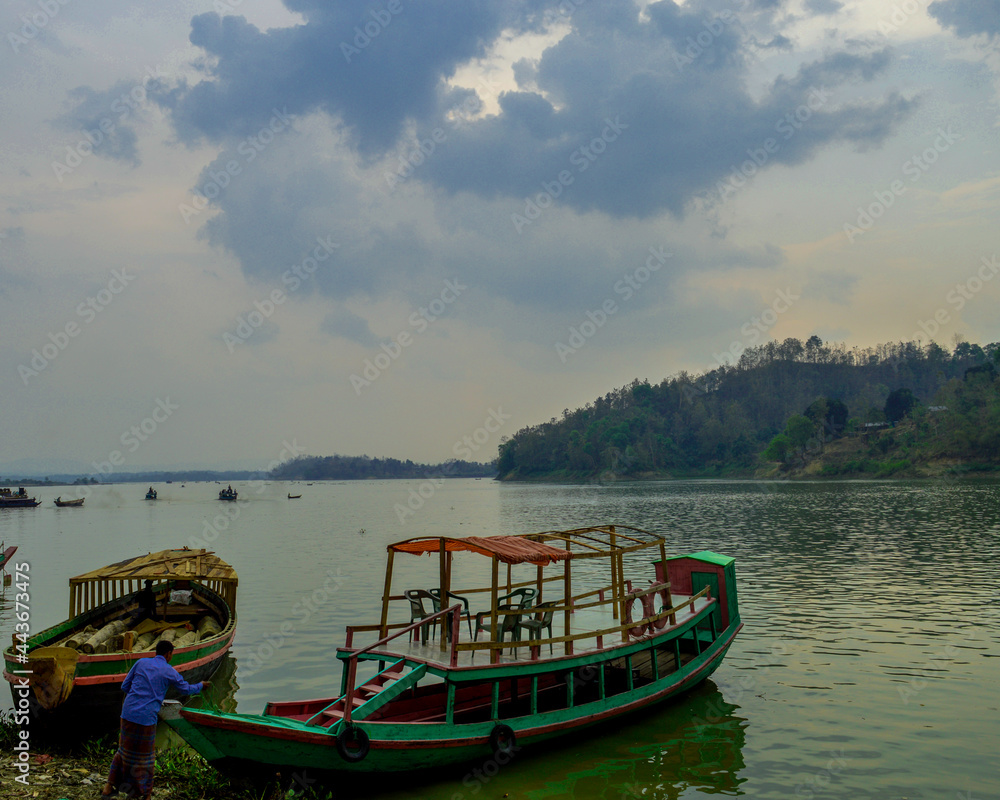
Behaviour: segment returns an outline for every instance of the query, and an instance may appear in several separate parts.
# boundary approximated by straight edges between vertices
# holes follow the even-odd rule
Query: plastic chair
[[[468,600],[464,597],[448,591],[446,594],[446,600],[455,600],[461,602],[464,607],[464,614],[469,626],[470,636],[473,635],[471,615]],[[429,594],[431,595],[434,609],[435,612],[441,611],[444,606],[441,601],[441,588],[429,589]]]
[[[521,588],[512,591],[508,594],[498,598],[497,603],[509,603],[517,610],[524,610],[532,607],[534,600],[538,593],[536,589],[528,588]]]
[[[497,638],[497,642],[504,642],[507,632],[511,633],[513,643],[517,635],[518,615],[500,613],[498,617],[499,636]],[[474,641],[478,641],[478,634],[481,630],[486,631],[492,631],[491,622],[484,620],[492,615],[490,611],[476,613],[475,621]],[[507,604],[498,606],[498,612],[519,610],[512,605]]]
[[[404,591],[404,597],[409,601],[411,614],[410,621],[411,623],[417,620],[425,619],[433,614],[436,610],[435,605],[437,600],[429,591],[422,590],[408,590]],[[419,628],[421,635],[421,643],[425,644],[427,640],[428,629],[432,627],[434,623],[428,623]],[[424,607],[423,601],[426,599],[430,601],[432,610],[428,612]]]
[[[548,638],[552,639],[552,623],[554,614],[554,610],[559,604],[556,602],[546,602],[534,607],[535,610],[543,612],[538,614],[533,618],[524,618],[517,624],[518,630],[516,640],[520,642],[520,629],[526,629],[530,634],[527,639],[540,639],[542,630],[548,630]],[[550,655],[553,651],[553,644],[549,641],[550,651]]]

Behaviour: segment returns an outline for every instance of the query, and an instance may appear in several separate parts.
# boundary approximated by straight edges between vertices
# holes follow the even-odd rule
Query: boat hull
[[[32,722],[51,730],[67,727],[72,729],[84,722],[89,729],[115,727],[119,719],[122,699],[121,684],[131,668],[139,658],[155,657],[155,653],[148,651],[141,653],[79,654],[71,686],[63,700],[53,707],[46,707],[33,690],[24,693],[25,680],[33,685],[38,680],[32,670],[32,665],[20,663],[16,649],[9,647],[4,652],[5,669],[3,677],[10,683],[15,708],[23,708],[22,702],[26,699]],[[230,649],[235,633],[236,615],[221,597],[203,587],[198,587],[197,592],[216,609],[227,615],[227,623],[217,635],[193,645],[176,649],[170,663],[190,683],[210,678]],[[31,637],[29,644],[32,650],[50,645],[65,638],[69,633],[95,620],[102,620],[125,613],[135,606],[134,594],[104,605],[78,617],[63,622]]]
[[[362,760],[350,761],[341,756],[335,732],[282,717],[228,714],[193,709],[173,708],[163,715],[168,724],[209,762],[229,772],[235,765],[242,769],[300,770],[307,769],[336,774],[411,773],[483,760],[493,755],[492,738],[498,723],[510,727],[518,748],[552,740],[656,706],[692,689],[710,676],[720,664],[742,624],[737,622],[679,670],[641,687],[573,707],[515,717],[464,724],[359,720],[357,724],[369,738],[370,749]],[[585,668],[588,659],[568,660],[566,670]],[[605,662],[621,657],[620,653],[611,649],[601,656]],[[651,646],[670,637],[653,637],[646,645]]]

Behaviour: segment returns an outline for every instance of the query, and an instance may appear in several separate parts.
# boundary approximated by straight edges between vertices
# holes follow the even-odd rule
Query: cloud
[[[996,35],[1000,34],[1000,7],[995,0],[938,0],[928,5],[928,11],[943,27],[952,29],[958,36],[966,38],[981,34]]]
[[[627,0],[580,4],[558,20],[568,33],[538,55],[514,59],[515,89],[500,93],[490,114],[475,91],[449,83],[457,70],[521,31],[543,31],[548,5],[523,2],[504,4],[443,0],[419,4],[317,3],[289,0],[286,7],[303,15],[302,25],[262,31],[241,17],[202,14],[192,21],[191,41],[205,52],[202,81],[156,92],[182,142],[216,142],[222,149],[194,186],[211,204],[187,218],[211,244],[235,254],[248,277],[336,299],[402,297],[418,304],[438,290],[441,279],[456,277],[473,287],[455,314],[471,313],[477,294],[533,307],[572,312],[613,295],[614,282],[643,263],[649,248],[665,246],[678,253],[630,308],[657,302],[679,273],[710,268],[721,253],[730,262],[775,263],[768,244],[746,251],[734,246],[708,255],[649,227],[657,220],[684,218],[740,164],[773,140],[761,169],[804,162],[835,143],[848,143],[861,150],[879,146],[915,108],[916,102],[889,92],[872,101],[858,101],[858,87],[883,78],[893,62],[889,50],[861,53],[831,50],[818,59],[796,55],[794,40],[781,32],[776,3],[738,12],[691,0],[683,6],[665,0],[640,8]],[[327,332],[370,344],[370,330],[362,319],[337,313],[323,324]],[[782,51],[787,72],[759,85],[759,39]],[[325,236],[339,244],[305,280],[288,278]]]
[[[682,217],[690,200],[710,189],[771,137],[780,144],[766,165],[799,163],[832,143],[847,141],[861,150],[881,144],[915,108],[915,102],[893,93],[874,103],[849,102],[838,96],[846,85],[871,81],[885,72],[891,60],[887,50],[862,56],[838,52],[801,67],[794,76],[775,79],[762,98],[753,97],[746,87],[746,55],[738,51],[730,29],[712,39],[709,33],[713,18],[699,14],[702,39],[712,41],[700,56],[694,26],[689,19],[664,37],[647,26],[606,36],[572,34],[544,53],[534,77],[542,92],[510,92],[500,96],[500,114],[466,124],[452,134],[424,170],[431,181],[451,192],[470,191],[485,197],[501,194],[522,199],[546,191],[562,173],[565,186],[558,201],[579,211],[598,210],[611,216],[645,218],[665,210]],[[690,40],[694,46],[677,48]]]
[[[710,187],[773,132],[776,124],[821,89],[833,92],[844,84],[871,81],[886,70],[890,60],[886,52],[862,55],[835,52],[801,68],[795,77],[777,79],[763,98],[754,97],[746,86],[755,48],[735,11],[714,12],[707,4],[691,1],[682,7],[669,0],[649,4],[642,18],[633,2],[581,4],[570,17],[571,31],[533,63],[521,60],[516,73],[521,90],[501,94],[499,114],[473,119],[454,131],[418,177],[452,193],[467,191],[485,197],[528,197],[567,171],[574,182],[559,201],[579,211],[598,210],[617,217],[646,217],[667,210],[678,216],[694,196]],[[354,1],[329,7],[304,1],[288,4],[307,18],[303,25],[262,32],[241,17],[206,14],[193,18],[191,40],[212,58],[202,82],[178,90],[168,101],[181,139],[225,141],[252,134],[276,108],[296,116],[320,111],[345,131],[345,142],[369,162],[395,150],[416,128],[420,137],[448,128],[455,105],[469,94],[446,85],[459,65],[484,55],[504,30],[527,30],[539,23],[534,5],[444,0],[412,6],[401,2],[385,7]],[[878,145],[914,107],[910,101],[894,94],[869,105],[835,100],[816,112],[791,143],[772,158],[772,163],[796,163],[834,142],[849,141],[861,147]],[[792,40],[772,29],[771,45],[788,49]],[[522,89],[533,82],[538,91]]]
[[[806,10],[818,15],[832,15],[837,13],[843,8],[843,4],[837,0],[807,0],[805,6]]]
[[[350,0],[336,3],[288,2],[287,7],[306,16],[306,24],[263,32],[242,17],[205,13],[192,19],[191,42],[204,50],[213,61],[204,67],[206,78],[170,100],[181,139],[189,141],[205,138],[215,141],[251,133],[272,108],[286,108],[296,116],[321,111],[343,123],[355,148],[363,154],[380,154],[397,142],[409,119],[424,118],[436,107],[441,79],[452,74],[458,65],[486,54],[486,49],[514,19],[506,7],[523,7],[525,3],[503,4],[487,0],[426,0],[420,4],[395,0],[385,3]]]
[[[803,295],[812,299],[821,299],[842,305],[849,306],[860,281],[860,277],[841,271],[828,270],[814,275],[808,280]]]
[[[70,110],[53,121],[58,128],[84,134],[93,146],[91,151],[100,157],[125,163],[135,167],[141,163],[137,146],[138,138],[134,126],[143,119],[144,114],[148,113],[146,83],[122,80],[103,92],[87,86],[79,86],[68,93],[73,106]]]
[[[346,309],[342,308],[330,313],[324,318],[321,329],[331,336],[340,337],[367,347],[374,347],[379,344],[379,340],[371,330],[367,321],[363,318]]]

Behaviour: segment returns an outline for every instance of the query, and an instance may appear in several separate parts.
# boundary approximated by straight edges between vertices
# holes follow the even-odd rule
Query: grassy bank
[[[5,777],[0,784],[0,800],[81,800],[99,797],[117,746],[116,735],[111,735],[70,746],[37,744],[30,740],[28,785],[13,780],[21,774],[14,748],[19,739],[19,729],[10,712],[0,712],[0,773]],[[209,765],[198,755],[186,747],[157,752],[154,793],[157,800],[282,800],[293,797],[309,800],[326,800],[333,797],[332,793],[310,787],[295,794],[278,780],[256,784],[231,781]]]

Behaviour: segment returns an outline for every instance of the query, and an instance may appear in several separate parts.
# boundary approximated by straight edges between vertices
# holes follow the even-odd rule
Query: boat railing
[[[530,650],[532,660],[539,660],[542,646],[547,645],[564,644],[567,656],[573,653],[573,643],[583,640],[596,639],[597,649],[603,649],[605,637],[619,634],[625,642],[631,636],[642,636],[676,624],[676,615],[688,609],[692,615],[696,612],[696,601],[703,598],[709,601],[709,605],[716,601],[711,597],[710,587],[706,586],[696,594],[686,598],[680,603],[633,621],[626,621],[616,626],[546,638],[540,638],[517,642],[516,646],[527,646]],[[458,642],[453,645],[453,651],[463,652],[490,651],[491,661],[497,661],[503,648],[512,646],[510,642],[485,641],[481,642]],[[624,599],[628,602],[655,594],[666,584],[661,584],[628,593]],[[582,605],[547,607],[546,611],[560,612],[577,611],[585,607],[595,607],[603,603],[599,602]],[[538,613],[537,607],[518,611],[497,612],[499,614],[525,615]],[[616,600],[605,600],[605,605]],[[637,634],[635,629],[642,629]]]
[[[373,643],[349,653],[346,657],[346,688],[344,698],[344,720],[345,726],[350,724],[357,679],[357,667],[360,656],[379,649],[389,642],[403,635],[419,629],[423,626],[451,615],[451,633],[450,637],[451,647],[450,666],[457,666],[457,645],[460,632],[460,612],[464,609],[460,603],[440,611],[406,625],[390,635],[385,636]],[[354,632],[368,628],[377,630],[380,626],[348,627],[345,648],[351,648]],[[442,636],[442,647],[445,647],[445,637]]]
[[[605,594],[613,592],[615,586],[610,585],[572,596],[569,602],[569,610],[574,611],[609,604]],[[409,623],[394,623],[347,626],[345,647],[350,649],[353,645],[353,637],[355,633],[366,633],[376,631],[398,630]],[[498,616],[515,615],[522,616],[536,613],[536,608],[527,608],[522,610],[498,611]],[[463,589],[451,592],[454,595],[466,595],[491,591],[490,587],[483,588]],[[508,587],[508,591],[517,588],[537,586],[537,581],[530,580],[512,584]],[[388,601],[407,601],[406,595],[390,595]],[[596,602],[585,604],[579,601],[595,596],[599,597]],[[554,576],[554,578],[545,578],[544,582],[562,579]],[[618,618],[617,605],[614,605],[614,617]],[[631,592],[631,582],[627,582],[629,586]],[[558,610],[565,610],[564,606]]]

